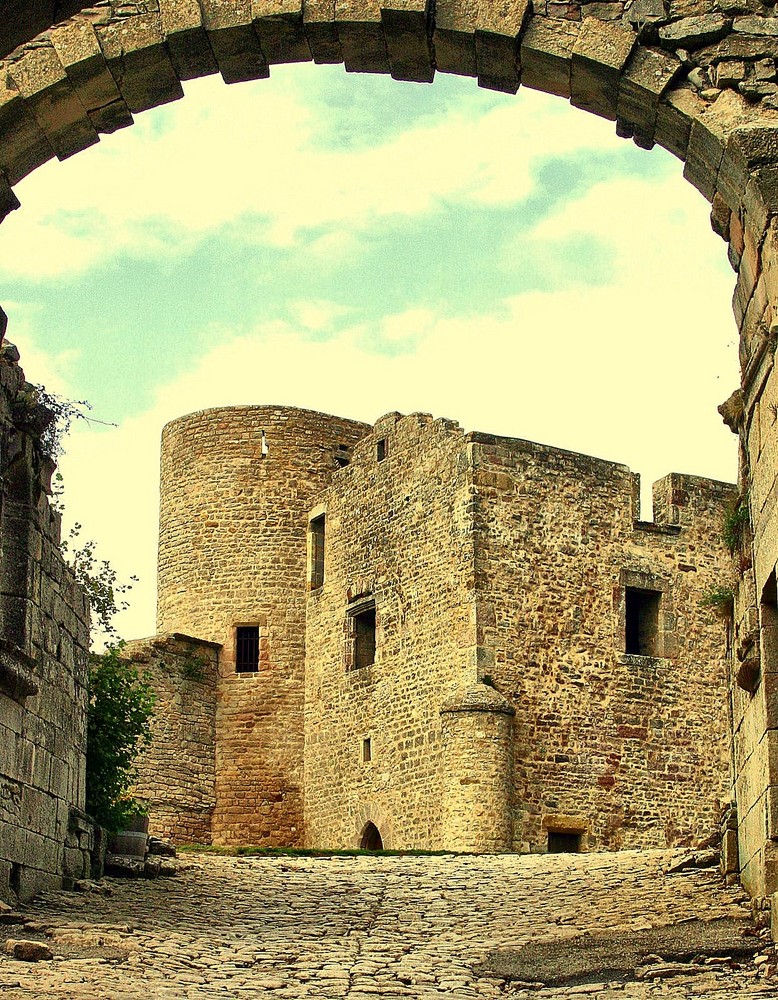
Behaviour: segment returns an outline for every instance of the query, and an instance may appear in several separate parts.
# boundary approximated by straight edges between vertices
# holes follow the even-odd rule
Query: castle
[[[694,843],[715,832],[730,791],[724,624],[704,601],[732,571],[721,541],[721,523],[734,486],[676,473],[653,484],[654,520],[638,520],[638,479],[625,466],[529,442],[463,430],[454,421],[390,412],[373,426],[287,406],[246,406],[201,411],[173,421],[163,429],[157,637],[128,644],[127,653],[147,671],[159,695],[154,741],[142,759],[137,792],[149,804],[152,831],[184,842],[496,851],[617,849]]]

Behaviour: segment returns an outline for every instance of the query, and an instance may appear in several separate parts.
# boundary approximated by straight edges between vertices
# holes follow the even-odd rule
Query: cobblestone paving
[[[168,1000],[243,997],[294,998],[462,998],[531,997],[540,1000],[601,1000],[778,998],[778,981],[761,977],[750,958],[738,969],[710,969],[662,980],[533,989],[475,975],[471,968],[492,948],[515,948],[534,940],[571,937],[583,931],[629,930],[722,916],[750,916],[739,887],[724,889],[715,870],[665,876],[669,852],[625,852],[618,854],[417,858],[366,857],[325,859],[193,857],[194,866],[173,878],[150,881],[110,881],[111,895],[63,893],[49,895],[24,909],[32,924],[5,927],[6,937],[46,939],[55,953],[54,961],[31,964],[0,956],[0,998],[96,1000]]]

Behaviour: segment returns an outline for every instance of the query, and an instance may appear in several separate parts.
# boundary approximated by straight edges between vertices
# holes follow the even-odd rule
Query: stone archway
[[[735,650],[743,663],[760,659],[763,681],[747,692],[732,684],[741,859],[748,888],[761,895],[778,891],[778,757],[778,702],[772,690],[778,667],[762,648],[759,633],[762,600],[778,561],[778,380],[773,363],[778,327],[778,50],[774,20],[731,6],[726,16],[706,0],[684,5],[682,13],[658,0],[631,0],[606,4],[512,2],[448,0],[337,0],[329,5],[316,0],[160,0],[152,4],[108,2],[96,9],[79,0],[59,4],[0,0],[0,217],[19,207],[12,186],[51,157],[66,158],[98,141],[100,135],[132,124],[134,114],[183,96],[181,81],[218,72],[230,83],[267,77],[271,64],[300,61],[344,64],[347,71],[386,73],[399,80],[430,82],[438,70],[477,78],[480,85],[511,93],[521,84],[569,99],[574,106],[617,122],[618,133],[647,148],[656,142],[684,161],[684,176],[712,203],[712,227],[728,243],[729,259],[737,275],[733,303],[740,339],[741,385],[725,416],[741,440],[741,502],[749,512],[753,533],[736,560],[739,578],[735,602]],[[53,27],[54,12],[71,18]]]
[[[359,845],[361,849],[372,851],[381,851],[384,849],[383,840],[380,832],[378,828],[372,821],[368,821],[363,828]]]

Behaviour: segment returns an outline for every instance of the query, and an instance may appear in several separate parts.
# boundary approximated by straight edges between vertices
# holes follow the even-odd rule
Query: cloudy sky
[[[62,462],[68,520],[78,519],[123,576],[140,575],[132,607],[118,624],[127,639],[153,633],[159,435],[166,420],[205,406],[249,403],[292,404],[370,421],[390,410],[433,412],[475,429],[527,438],[627,463],[648,484],[671,470],[734,479],[735,441],[714,410],[737,384],[736,335],[730,304],[733,282],[722,242],[710,232],[706,201],[681,178],[681,164],[661,149],[647,153],[614,136],[614,125],[570,108],[564,101],[525,90],[514,98],[478,89],[474,81],[439,75],[432,87],[307,65],[274,68],[271,80],[227,88],[218,77],[190,83],[184,101],[139,116],[135,125],[63,164],[49,163],[17,187],[23,207],[0,227],[0,300],[11,318],[8,338],[19,346],[28,378],[70,398],[89,400],[99,424],[75,427]]]

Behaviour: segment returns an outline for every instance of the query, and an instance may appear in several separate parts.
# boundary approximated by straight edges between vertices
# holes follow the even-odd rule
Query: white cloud
[[[355,234],[388,218],[416,216],[456,203],[496,206],[517,203],[532,191],[532,164],[536,157],[618,147],[611,125],[587,115],[570,116],[562,101],[529,92],[503,101],[485,113],[476,113],[471,103],[435,120],[424,119],[386,140],[348,150],[315,144],[313,112],[304,99],[306,74],[324,72],[321,67],[296,67],[296,76],[228,89],[216,77],[187,84],[191,96],[178,104],[141,115],[131,129],[120,131],[64,163],[52,162],[39,169],[17,187],[24,207],[4,222],[0,238],[14,252],[3,254],[0,273],[37,277],[78,272],[117,256],[179,253],[213,230],[251,216],[254,230],[241,232],[241,238],[284,246],[297,245],[304,231],[327,227],[308,251],[332,259],[356,249]]]

